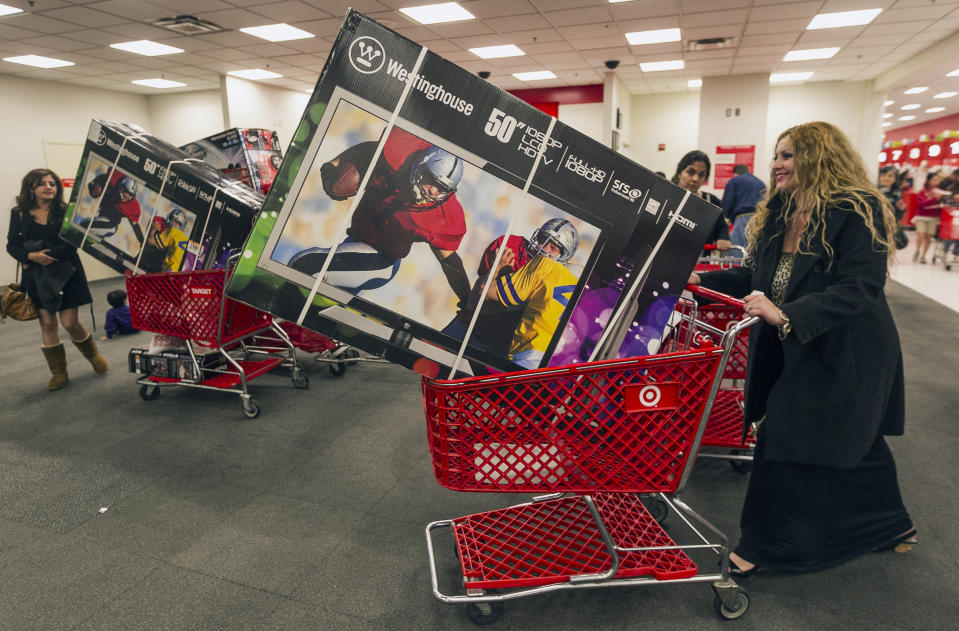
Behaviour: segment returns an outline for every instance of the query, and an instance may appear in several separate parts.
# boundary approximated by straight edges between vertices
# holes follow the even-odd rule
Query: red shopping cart
[[[740,331],[757,320],[751,317],[728,328],[717,347],[698,335],[700,348],[657,355],[446,381],[424,378],[422,382],[430,448],[435,476],[442,486],[459,491],[551,494],[508,508],[429,523],[426,530],[433,594],[444,603],[466,603],[468,617],[482,625],[501,616],[504,601],[560,589],[682,582],[710,582],[715,593],[714,606],[722,618],[738,618],[747,611],[749,596],[728,577],[728,545],[725,536],[678,497],[689,477],[724,370]],[[433,531],[451,528],[466,594],[447,595],[439,588]],[[677,544],[659,523],[669,514],[676,514],[696,538],[695,543]],[[716,572],[703,572],[690,555],[712,553],[719,559]],[[708,530],[716,541],[710,541],[701,531]]]
[[[251,418],[257,417],[260,410],[247,388],[248,382],[281,365],[289,367],[295,388],[309,388],[309,378],[298,367],[295,351],[285,331],[274,324],[269,314],[226,297],[224,291],[227,278],[226,269],[146,274],[127,276],[126,283],[133,325],[140,329],[183,339],[194,369],[186,372],[190,377],[145,375],[137,379],[140,397],[147,401],[156,400],[163,386],[179,386],[237,393],[241,397],[244,414]],[[209,349],[218,354],[219,363],[199,359],[196,347]]]
[[[704,253],[698,260],[694,268],[694,272],[701,272],[727,269],[741,265],[746,253],[745,248],[734,245],[727,250],[721,250],[714,244],[704,244],[703,249]]]
[[[951,265],[959,259],[959,222],[959,202],[949,202],[943,204],[940,214],[940,221],[938,237],[933,254],[933,265],[940,259],[946,271],[951,270]],[[950,260],[950,249],[953,253]]]

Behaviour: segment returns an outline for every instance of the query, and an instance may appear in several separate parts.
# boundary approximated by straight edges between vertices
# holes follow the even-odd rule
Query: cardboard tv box
[[[242,181],[255,190],[266,193],[272,184],[282,159],[282,153],[276,132],[271,130],[248,128],[231,128],[208,137],[185,144],[180,148],[190,156],[203,160],[215,168]]]
[[[188,156],[179,149],[155,137],[135,125],[93,119],[89,130],[78,172],[60,233],[61,238],[82,249],[120,273],[144,273],[214,268],[221,265],[230,253],[237,251],[247,236],[262,205],[263,197],[203,162]]]

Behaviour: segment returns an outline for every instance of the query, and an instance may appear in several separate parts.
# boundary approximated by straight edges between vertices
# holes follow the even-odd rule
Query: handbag
[[[35,305],[27,293],[23,291],[19,283],[19,277],[20,265],[18,261],[17,266],[17,280],[3,288],[0,298],[0,323],[7,317],[20,321],[27,321],[39,318],[38,310]]]

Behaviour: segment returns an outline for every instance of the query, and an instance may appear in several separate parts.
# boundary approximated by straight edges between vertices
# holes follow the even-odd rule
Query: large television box
[[[231,297],[429,375],[463,375],[565,364],[656,352],[664,327],[721,210],[610,149],[359,13],[349,12],[226,291]]]
[[[221,266],[244,242],[262,205],[263,196],[201,161],[191,158],[179,149],[150,135],[138,126],[94,119],[91,124],[60,236],[117,271],[139,273],[203,269]]]
[[[271,186],[282,160],[282,154],[277,133],[271,130],[247,128],[231,128],[208,137],[185,144],[180,148],[190,156],[203,160],[215,168],[233,177],[242,181],[255,190],[266,193]]]

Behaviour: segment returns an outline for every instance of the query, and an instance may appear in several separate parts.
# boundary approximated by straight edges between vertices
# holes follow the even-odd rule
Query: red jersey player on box
[[[139,243],[143,242],[144,236],[138,222],[141,214],[141,208],[136,196],[137,182],[116,169],[109,176],[109,185],[105,187],[107,180],[107,172],[96,176],[88,185],[88,193],[94,198],[102,197],[97,215],[93,219],[90,230],[101,237],[106,237],[115,233],[118,226],[124,218],[129,220]],[[82,227],[86,227],[90,222],[90,218],[81,218],[77,221]]]
[[[452,290],[464,302],[471,289],[462,261],[456,252],[466,231],[465,212],[454,194],[465,170],[461,159],[399,128],[394,128],[370,177],[365,192],[352,217],[346,240],[338,246],[327,271],[326,282],[354,293],[383,286],[395,276],[401,262],[409,253],[414,243],[427,243],[440,264]],[[321,176],[324,189],[331,198],[340,201],[356,195],[361,179],[372,159],[377,143],[372,141],[357,144],[321,166]],[[319,274],[326,260],[329,248],[313,247],[295,254],[288,263],[290,267],[311,275]]]

